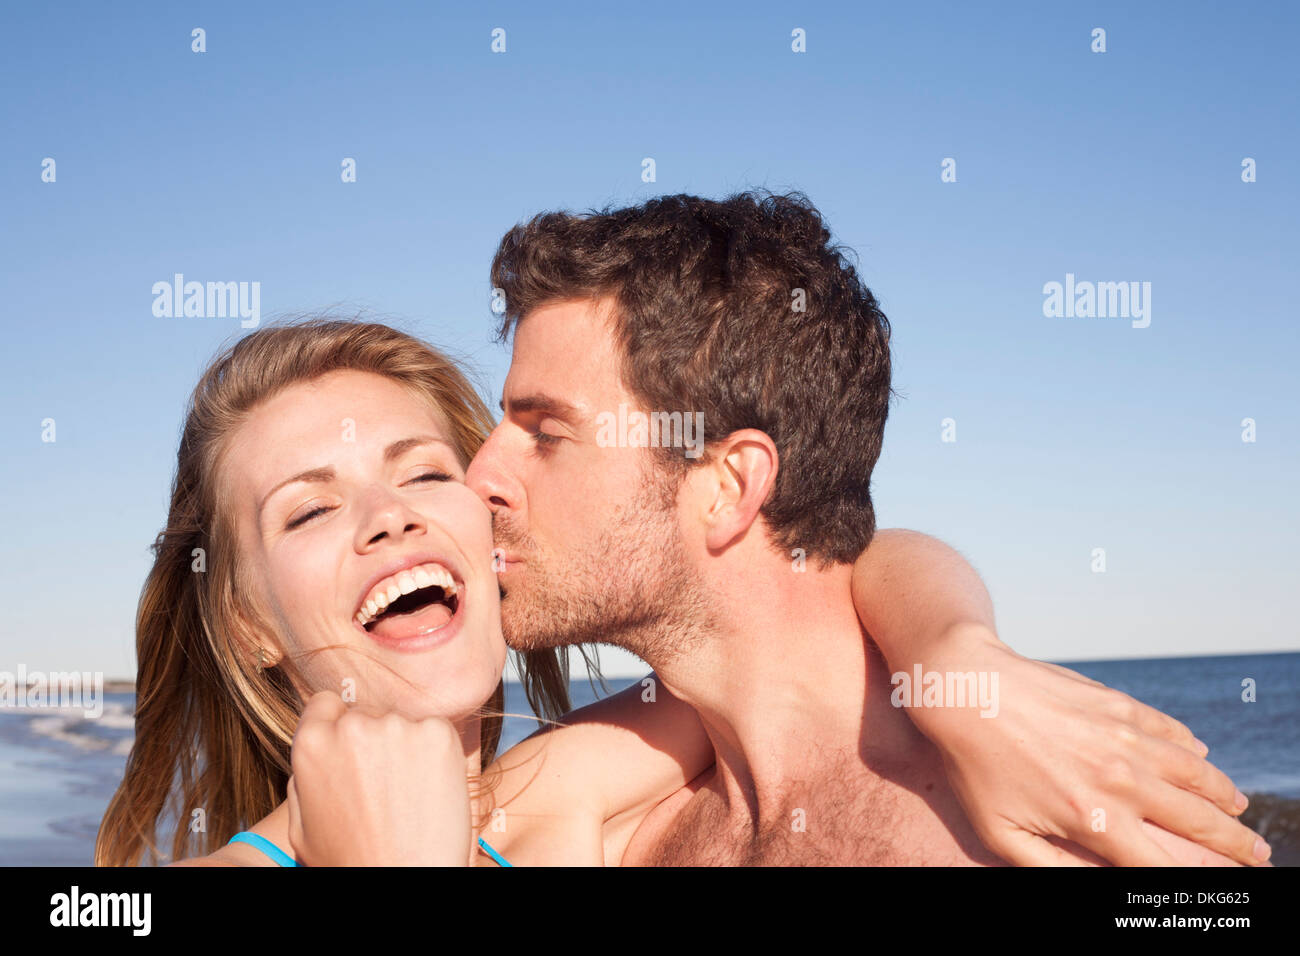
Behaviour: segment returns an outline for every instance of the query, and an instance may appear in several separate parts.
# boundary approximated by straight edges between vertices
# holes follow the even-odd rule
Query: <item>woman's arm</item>
[[[984,844],[1013,864],[1060,864],[1085,859],[1061,847],[1061,841],[1072,841],[1110,862],[1123,865],[1166,865],[1175,861],[1167,849],[1175,843],[1152,831],[1144,820],[1244,864],[1257,864],[1269,856],[1266,844],[1234,818],[1247,804],[1229,779],[1204,759],[1207,749],[1181,722],[1066,668],[1022,658],[996,637],[991,600],[977,574],[954,549],[915,531],[881,530],[854,566],[852,589],[858,615],[894,672],[984,673],[998,676],[997,716],[982,718],[978,708],[918,707],[907,710],[915,725],[942,751],[950,780]]]
[[[598,865],[617,862],[643,815],[712,765],[713,749],[694,711],[667,691],[653,674],[625,690],[566,715],[563,723],[540,730],[496,759],[475,784],[474,809],[482,838],[514,865]],[[463,754],[441,720],[409,721],[394,715],[366,715],[347,708],[336,694],[319,693],[308,703],[294,740],[288,800],[288,839],[297,857],[310,865],[463,865],[472,838]]]
[[[471,828],[466,756],[457,728],[441,718],[409,719],[397,713],[372,714],[346,705],[338,694],[319,691],[308,701],[294,736],[286,805],[288,839],[297,859],[309,865],[467,866],[471,861]]]
[[[622,691],[567,714],[562,724],[538,731],[496,759],[489,772],[491,819],[482,834],[513,863],[528,865],[617,865],[633,833],[649,811],[714,765],[713,748],[694,710],[671,694],[653,673]]]

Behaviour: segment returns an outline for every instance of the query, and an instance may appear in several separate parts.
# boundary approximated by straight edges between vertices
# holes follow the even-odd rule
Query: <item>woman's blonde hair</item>
[[[175,824],[170,857],[176,859],[213,852],[235,833],[265,816],[285,799],[293,734],[303,705],[283,666],[257,670],[250,649],[268,644],[275,630],[250,602],[229,508],[218,508],[217,467],[230,436],[256,406],[285,388],[339,370],[369,371],[407,386],[437,409],[449,425],[451,440],[466,467],[495,424],[486,405],[456,363],[420,340],[381,324],[322,319],[266,327],[245,337],[217,357],[202,376],[188,405],[166,526],[153,545],[155,559],[138,603],[135,739],[122,780],[100,825],[95,848],[95,865],[131,865],[162,860],[157,832],[172,800]],[[536,714],[553,721],[569,709],[567,657],[557,651],[532,651],[519,662],[526,695]],[[493,758],[501,733],[504,687],[499,683],[481,721],[481,762],[486,768]]]

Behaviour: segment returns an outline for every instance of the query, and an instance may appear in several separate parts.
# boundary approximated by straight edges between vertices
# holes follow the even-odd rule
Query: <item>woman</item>
[[[388,799],[444,807],[449,824],[440,862],[502,863],[487,837],[501,796],[528,811],[512,815],[512,846],[562,850],[545,827],[578,804],[590,811],[597,831],[574,862],[614,862],[640,815],[706,769],[713,756],[690,709],[668,697],[656,710],[654,731],[635,734],[634,696],[616,695],[492,762],[500,733],[504,658],[489,512],[464,482],[465,468],[493,425],[488,410],[455,364],[416,339],[380,325],[321,321],[258,330],[219,357],[199,380],[188,410],[168,518],[138,610],[136,740],[122,780],[100,827],[96,864],[120,865],[160,859],[156,833],[170,813],[176,824],[170,857],[232,865],[288,865],[291,746],[306,704],[376,715],[422,760],[423,786],[394,795],[372,767],[338,767],[339,775]],[[943,618],[943,570],[905,557],[915,542],[894,540],[891,567],[912,575],[891,589],[903,605],[875,611],[868,604],[880,588],[862,588],[858,606],[887,657],[912,660],[907,621]],[[1003,726],[974,741],[953,730],[961,758],[949,769],[972,817],[1003,811],[1011,800],[971,767],[997,753]],[[564,668],[551,651],[525,654],[525,682],[533,708],[551,720],[568,710]],[[1187,729],[1147,708],[1129,715],[1143,742],[1160,735],[1193,748]],[[1132,702],[1072,675],[1027,662],[1038,685]],[[355,722],[327,718],[302,746],[323,748]],[[1015,810],[1051,820],[1056,812],[1017,792]],[[1223,803],[1223,781],[1177,784]],[[990,847],[1017,863],[1035,859],[1007,844]],[[870,551],[860,560],[862,576],[876,571]],[[1099,722],[1091,742],[1114,734]],[[1171,812],[1168,827],[1193,826]],[[942,723],[924,729],[933,737],[947,734]],[[403,841],[388,836],[396,855]]]

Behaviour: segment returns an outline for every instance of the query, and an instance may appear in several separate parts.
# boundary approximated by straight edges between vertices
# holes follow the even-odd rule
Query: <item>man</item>
[[[1188,775],[1178,788],[1135,778],[1130,765],[1105,764],[1103,798],[1061,789],[1068,825],[1050,834],[996,833],[996,823],[975,824],[963,809],[964,781],[993,779],[1004,764],[944,767],[945,757],[918,728],[928,720],[981,720],[976,709],[903,712],[889,668],[864,633],[852,589],[888,587],[888,582],[853,580],[853,565],[876,531],[869,480],[880,451],[890,392],[889,326],[876,301],[831,239],[817,211],[801,197],[739,195],[720,202],[674,195],[601,215],[541,214],[505,235],[491,269],[496,300],[505,302],[499,335],[513,338],[513,357],[502,400],[503,419],[474,459],[466,479],[493,510],[505,637],[519,651],[603,642],[628,648],[652,665],[667,699],[693,707],[713,749],[713,766],[635,817],[628,831],[604,842],[605,862],[628,864],[991,864],[999,861],[988,846],[1008,846],[1021,859],[1049,863],[1097,859],[1069,840],[1096,844],[1093,822],[1117,800],[1149,817],[1179,818],[1202,839],[1246,862],[1255,854],[1255,836],[1214,807],[1231,808],[1235,797],[1226,778],[1202,779],[1201,760],[1158,754]],[[1207,859],[1199,848],[1129,814],[1113,813],[1106,858],[1121,864]],[[1014,656],[997,646],[981,588],[964,617],[978,633],[948,660],[950,672],[978,671],[977,683],[1015,672]],[[645,728],[657,719],[626,694],[586,719]],[[1076,674],[1064,696],[1100,692]],[[316,819],[347,818],[342,810],[317,808]],[[943,620],[921,629],[944,633]]]
[[[467,479],[494,511],[506,640],[519,650],[604,641],[625,647],[647,660],[664,686],[697,711],[715,748],[716,766],[649,814],[626,847],[623,863],[988,863],[996,860],[980,843],[946,779],[940,754],[891,701],[890,671],[863,636],[849,591],[852,564],[876,530],[869,480],[881,448],[890,392],[889,326],[876,301],[831,238],[817,211],[801,197],[740,195],[718,202],[677,195],[597,216],[543,215],[505,235],[493,264],[492,282],[506,306],[499,334],[514,337],[513,359],[502,397],[503,420],[475,459]],[[702,421],[707,448],[690,439],[689,423]]]

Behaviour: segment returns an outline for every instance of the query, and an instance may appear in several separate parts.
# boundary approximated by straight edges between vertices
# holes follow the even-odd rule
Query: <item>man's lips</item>
[[[502,573],[514,566],[517,566],[525,562],[518,555],[497,549],[494,555],[493,567],[498,573]]]

